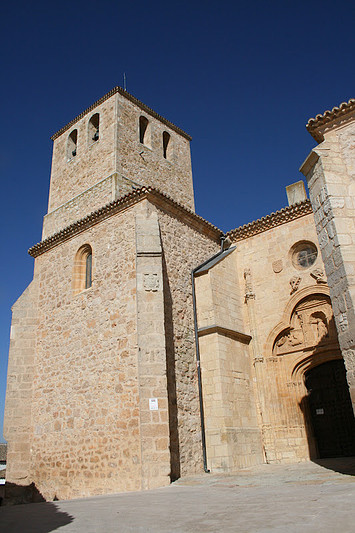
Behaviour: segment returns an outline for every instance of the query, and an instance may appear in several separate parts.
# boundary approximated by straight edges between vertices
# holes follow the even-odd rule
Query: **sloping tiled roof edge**
[[[28,251],[29,255],[35,258],[50,249],[78,234],[95,224],[100,222],[131,206],[145,198],[162,207],[168,207],[169,211],[182,214],[195,227],[210,234],[215,240],[219,240],[223,233],[222,231],[192,211],[174,200],[169,196],[151,187],[142,187],[131,192],[115,201],[109,203],[51,236],[31,247]]]
[[[346,102],[341,103],[338,107],[334,107],[331,111],[329,109],[322,114],[318,114],[315,118],[310,118],[306,126],[308,131],[317,142],[323,142],[323,137],[322,133],[317,130],[326,124],[331,122],[336,119],[340,117],[344,117],[351,112],[355,111],[355,99],[353,98]]]
[[[105,95],[98,100],[94,102],[91,106],[86,109],[75,118],[68,123],[58,131],[51,136],[51,140],[57,139],[60,135],[66,131],[79,120],[91,111],[115,94],[118,93],[126,98],[139,107],[144,111],[159,120],[170,128],[190,141],[192,140],[191,136],[189,135],[180,128],[169,121],[157,113],[152,109],[143,103],[142,102],[119,86],[116,86],[110,91]]]
[[[312,213],[312,207],[309,199],[306,200],[284,208],[261,218],[257,220],[239,227],[226,233],[226,236],[230,238],[234,242],[242,240],[263,232],[280,225],[284,224],[293,220]]]

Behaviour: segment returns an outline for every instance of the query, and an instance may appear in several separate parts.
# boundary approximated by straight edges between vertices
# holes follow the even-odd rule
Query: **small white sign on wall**
[[[322,408],[318,408],[320,409],[316,409],[316,414],[319,415],[323,415],[324,413],[324,409]]]
[[[158,399],[156,398],[149,398],[149,408],[151,411],[155,411],[158,410]]]

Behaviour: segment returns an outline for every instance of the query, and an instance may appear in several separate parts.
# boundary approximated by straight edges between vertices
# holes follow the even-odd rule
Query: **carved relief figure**
[[[319,268],[318,268],[314,270],[313,270],[310,275],[315,279],[317,283],[326,283],[325,274],[323,270]]]
[[[326,319],[323,313],[315,313],[311,315],[310,320],[310,324],[312,328],[314,334],[314,338],[316,342],[320,342],[324,339],[328,337],[329,337],[328,327]]]
[[[316,347],[321,343],[332,342],[336,337],[336,332],[332,310],[327,296],[323,295],[314,295],[299,302],[294,309],[292,313],[289,326],[279,333],[274,343],[273,354],[278,355],[289,353],[307,348]]]
[[[298,330],[291,329],[287,333],[281,334],[275,342],[276,354],[287,353],[285,352],[293,351],[294,347],[298,346],[303,344],[304,340],[303,334],[302,330]],[[275,353],[275,348],[274,351]]]
[[[299,276],[295,276],[291,278],[290,283],[291,287],[291,291],[290,294],[292,294],[298,290],[301,281],[301,277]]]

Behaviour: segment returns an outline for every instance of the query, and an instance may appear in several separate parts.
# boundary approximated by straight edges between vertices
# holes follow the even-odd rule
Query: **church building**
[[[318,143],[301,167],[309,185],[309,200],[302,181],[287,187],[289,205],[274,213],[225,233],[195,213],[190,152],[190,136],[118,86],[53,135],[53,153],[48,209],[44,218],[42,240],[28,251],[35,260],[33,280],[13,306],[4,429],[7,446],[7,488],[33,486],[47,501],[161,487],[183,476],[201,472],[226,473],[257,464],[295,462],[318,458],[355,455],[354,413],[355,383],[355,99],[309,121],[307,129]]]

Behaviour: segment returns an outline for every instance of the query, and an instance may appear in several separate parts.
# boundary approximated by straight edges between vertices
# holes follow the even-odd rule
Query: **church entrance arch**
[[[268,385],[263,387],[262,398],[264,443],[268,461],[289,461],[355,454],[353,430],[354,418],[351,407],[344,363],[340,349],[328,290],[326,286],[305,288],[291,298],[286,306],[282,321],[270,333],[264,352],[269,354],[265,359],[263,370],[263,380]]]
[[[321,364],[312,368],[305,373],[305,383],[308,393],[308,407],[313,431],[320,458],[355,455],[355,422],[346,376],[345,366],[342,359],[336,359]]]

